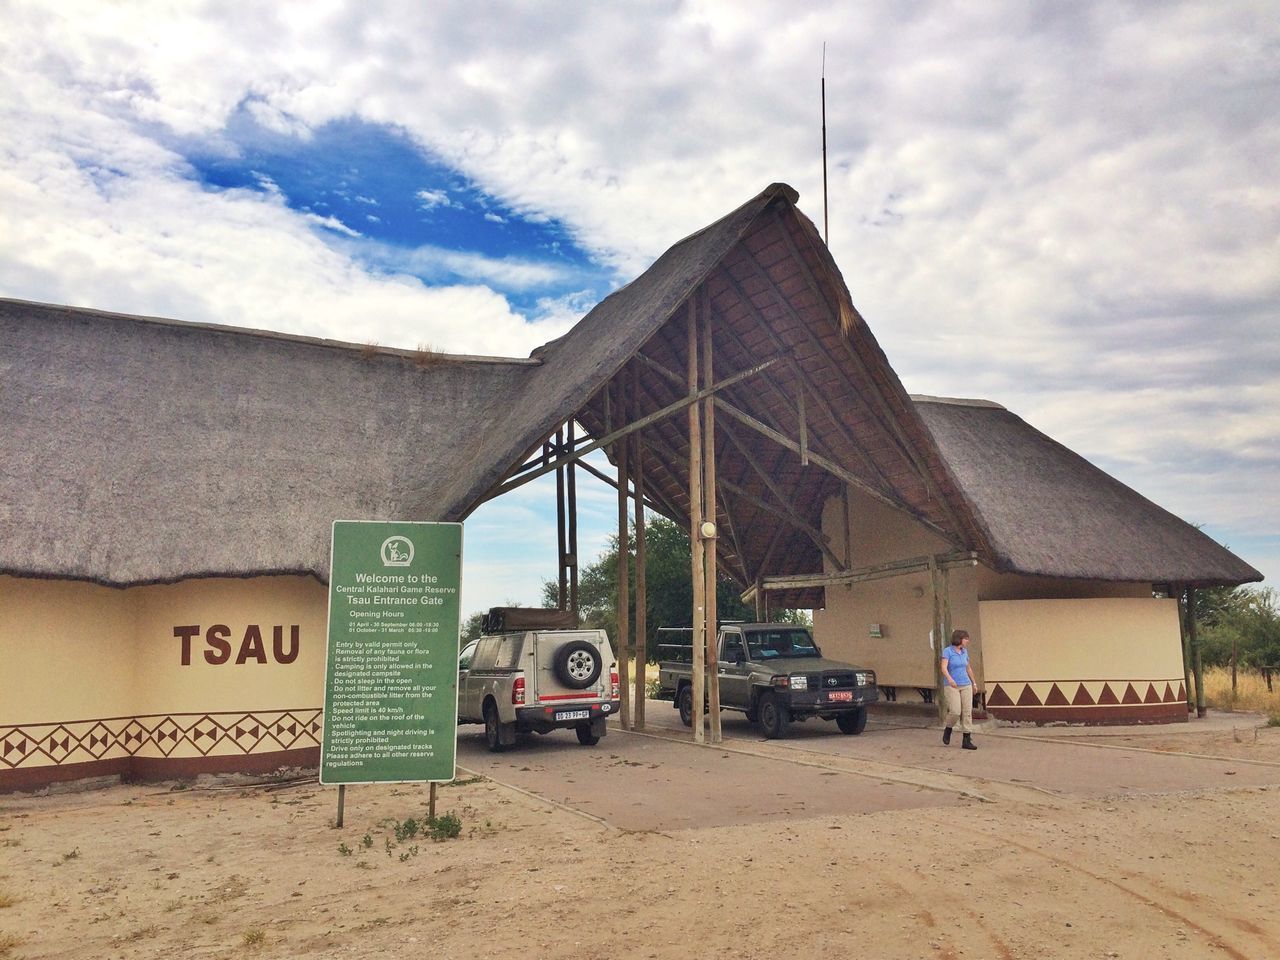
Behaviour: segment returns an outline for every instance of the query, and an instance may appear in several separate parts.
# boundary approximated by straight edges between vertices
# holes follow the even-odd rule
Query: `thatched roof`
[[[596,438],[685,397],[690,311],[710,316],[717,384],[770,359],[771,368],[717,394],[718,526],[722,568],[746,584],[759,576],[818,572],[843,546],[823,541],[822,504],[848,481],[1001,569],[1106,579],[1240,582],[1259,578],[1256,571],[1030,428],[971,422],[947,405],[912,402],[854,306],[839,271],[790,187],[774,184],[730,214],[673,246],[637,279],[604,300],[570,331],[524,360],[453,357],[0,299],[0,573],[86,579],[117,586],[208,576],[308,573],[326,579],[332,519],[461,520],[498,489],[561,423],[573,418]],[[663,513],[683,523],[689,518],[687,418],[679,414],[645,427],[643,463],[650,495]],[[1142,548],[1093,550],[1072,523],[1098,515],[1097,535],[1119,530]],[[777,598],[793,606],[821,603],[819,590]],[[802,434],[813,462],[803,466],[794,439]],[[1168,542],[1170,563],[1158,565],[1153,547]],[[1025,473],[1043,478],[1040,485],[1006,482]]]
[[[209,575],[238,576],[272,573],[326,574],[332,520],[405,517],[422,489],[450,483],[473,424],[494,420],[535,361],[448,357],[0,299],[0,538],[0,573],[85,579],[118,586]]]
[[[570,413],[596,437],[622,422],[632,422],[680,399],[688,389],[654,372],[655,364],[683,379],[687,366],[688,306],[704,291],[712,322],[717,382],[771,357],[786,357],[786,362],[722,395],[736,409],[790,437],[800,436],[796,404],[807,396],[806,425],[810,448],[865,484],[867,490],[948,536],[960,547],[985,551],[986,545],[906,393],[852,302],[840,273],[812,223],[796,207],[798,195],[786,184],[774,184],[727,216],[676,244],[635,281],[605,299],[566,335],[534,352],[544,365],[531,373],[517,409],[486,433],[446,497],[452,517],[470,509]],[[795,524],[779,523],[777,508],[784,505],[741,451],[744,447],[784,493],[785,505],[814,530],[821,527],[822,503],[840,485],[834,476],[721,413],[716,447],[721,488],[719,550],[725,570],[746,584],[764,571],[777,574],[820,571],[823,558],[812,537]],[[688,519],[688,435],[682,414],[645,429],[645,472],[649,488],[663,513],[684,524]],[[821,603],[821,593],[787,595],[783,602],[799,605]],[[638,395],[631,386],[635,366],[641,385]]]
[[[996,569],[1055,577],[1200,585],[1213,583],[1234,584],[1259,581],[1263,575],[1199,530],[1155,504],[997,404],[986,401],[912,397],[988,536]]]

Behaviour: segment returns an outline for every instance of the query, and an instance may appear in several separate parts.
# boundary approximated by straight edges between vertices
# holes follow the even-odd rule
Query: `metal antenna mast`
[[[822,141],[823,187],[824,229],[824,242],[829,246],[828,185],[825,98],[825,54],[826,44],[824,40],[822,52],[821,87]]]

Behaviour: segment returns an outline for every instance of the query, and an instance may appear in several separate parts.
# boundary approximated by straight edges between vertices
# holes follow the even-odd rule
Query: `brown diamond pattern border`
[[[319,747],[322,711],[319,707],[298,709],[196,714],[167,714],[0,726],[0,770],[27,768],[136,757],[206,757],[215,752],[247,755],[256,753]]]
[[[1186,719],[1184,687],[1180,679],[1123,680],[991,681],[987,688],[987,706],[996,718],[1037,722],[1118,723],[1131,722],[1174,722]],[[1074,689],[1073,699],[1068,702],[1064,690]]]

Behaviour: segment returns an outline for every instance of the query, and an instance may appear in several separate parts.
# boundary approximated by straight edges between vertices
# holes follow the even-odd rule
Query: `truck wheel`
[[[490,701],[484,708],[484,720],[486,743],[489,751],[497,753],[505,750],[509,741],[513,740],[513,731],[504,730],[504,727],[510,726],[501,722],[495,705]]]
[[[575,728],[578,741],[582,746],[594,746],[599,743],[600,736],[594,732],[591,724],[584,724]]]
[[[572,689],[583,689],[592,685],[601,675],[603,663],[600,653],[594,644],[584,640],[573,640],[562,645],[555,653],[553,659],[553,667],[556,677],[566,686]]]
[[[681,688],[677,698],[677,706],[682,723],[687,727],[692,727],[693,715],[692,702],[693,698],[691,685],[687,684]]]
[[[867,711],[864,706],[855,711],[838,714],[836,720],[838,726],[842,733],[852,735],[861,734],[865,729],[867,718]]]
[[[777,695],[771,692],[766,692],[759,698],[757,709],[758,720],[761,731],[765,739],[772,739],[784,737],[788,730],[790,718],[785,706],[781,704]]]

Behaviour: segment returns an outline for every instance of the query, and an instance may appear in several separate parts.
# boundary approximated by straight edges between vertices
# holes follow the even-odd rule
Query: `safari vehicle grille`
[[[828,671],[821,673],[808,674],[808,683],[811,690],[851,689],[856,687],[856,674],[851,671]]]

